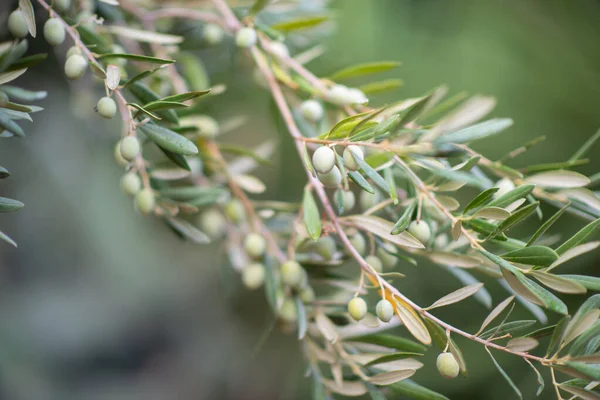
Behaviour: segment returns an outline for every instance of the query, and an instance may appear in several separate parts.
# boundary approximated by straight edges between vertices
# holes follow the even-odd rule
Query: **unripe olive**
[[[381,245],[377,250],[377,255],[381,261],[383,267],[388,268],[393,268],[397,264],[398,258],[392,254],[398,253],[396,247],[390,243],[386,242]]]
[[[203,212],[199,217],[199,225],[201,230],[208,235],[211,239],[215,239],[219,238],[224,234],[226,227],[226,221],[223,215],[219,210],[211,208]]]
[[[315,244],[315,248],[317,253],[322,256],[326,260],[331,260],[333,257],[336,250],[336,244],[334,239],[330,236],[321,236]]]
[[[368,102],[368,98],[366,96],[360,89],[354,88],[349,88],[348,91],[348,100],[349,104],[364,104]]]
[[[460,368],[453,354],[448,352],[440,354],[437,359],[436,364],[438,370],[441,375],[442,376],[447,379],[452,379],[457,377],[460,371]]]
[[[246,288],[253,290],[257,289],[262,286],[264,282],[265,272],[265,268],[263,264],[259,263],[252,263],[244,268],[242,272],[242,280]]]
[[[144,214],[149,214],[154,210],[155,204],[155,196],[151,188],[144,188],[136,194],[135,199],[135,203],[139,211]]]
[[[381,273],[383,270],[383,266],[381,261],[378,257],[371,255],[370,255],[365,258],[366,263],[370,265],[376,272]]]
[[[249,233],[246,237],[244,244],[244,248],[247,254],[253,258],[257,258],[261,257],[264,253],[266,249],[266,241],[262,235],[255,233]]]
[[[121,140],[120,145],[120,152],[123,158],[128,161],[133,161],[140,152],[140,146],[139,142],[137,138],[132,136],[127,136]]]
[[[54,9],[60,12],[64,12],[68,10],[71,5],[71,0],[53,0],[52,4]]]
[[[498,187],[498,191],[495,192],[493,196],[494,198],[498,198],[516,188],[514,184],[511,180],[507,178],[503,178],[497,182],[496,183],[494,187]]]
[[[44,25],[43,30],[44,37],[49,44],[55,46],[62,44],[65,39],[66,35],[65,28],[61,21],[57,18],[49,18]]]
[[[334,200],[335,198],[337,202],[337,199],[341,192],[343,209],[345,213],[349,211],[354,207],[355,203],[355,196],[353,192],[351,191],[346,191],[341,189],[337,189],[334,195]]]
[[[310,303],[314,301],[316,296],[315,295],[314,289],[310,286],[307,285],[300,291],[299,296],[303,303]]]
[[[394,309],[392,303],[385,299],[382,299],[377,303],[376,308],[376,313],[379,319],[384,322],[389,322],[393,317],[394,313]]]
[[[347,306],[348,312],[353,319],[357,321],[362,320],[366,316],[367,312],[367,305],[364,299],[359,297],[355,297],[349,302]]]
[[[257,37],[256,31],[252,28],[248,27],[243,27],[237,32],[235,40],[237,47],[247,48],[252,46],[256,43]]]
[[[297,321],[297,312],[296,305],[293,299],[289,298],[285,298],[281,305],[278,313],[281,320],[285,321],[283,322],[293,323]]]
[[[25,18],[21,10],[17,9],[12,12],[9,16],[8,21],[8,28],[10,32],[14,37],[19,38],[25,38],[28,33],[28,26],[26,22]]]
[[[326,95],[327,100],[332,103],[338,105],[342,106],[350,104],[349,101],[351,96],[350,91],[345,85],[336,84],[329,89]]]
[[[360,195],[359,196],[359,203],[362,210],[365,211],[373,207],[378,204],[381,200],[381,196],[379,192],[375,190],[374,194],[365,191],[361,191]]]
[[[141,180],[137,174],[133,172],[127,172],[121,179],[121,188],[123,192],[129,195],[134,196],[141,190],[142,184]]]
[[[311,99],[312,100],[307,100],[301,103],[300,107],[300,111],[303,117],[307,120],[312,122],[316,122],[322,119],[324,112],[323,106],[317,100]]]
[[[114,157],[118,165],[125,166],[129,165],[129,162],[123,158],[120,151],[120,147],[121,141],[117,142],[114,148]]]
[[[342,180],[341,172],[339,170],[337,166],[333,166],[333,168],[327,173],[317,173],[318,178],[323,185],[327,187],[334,188],[340,184]]]
[[[362,160],[364,159],[364,155],[362,150],[359,146],[355,145],[349,145],[344,149],[343,154],[343,159],[345,168],[351,171],[356,171],[360,168],[358,164],[355,159],[356,156]]]
[[[295,288],[300,287],[303,280],[304,274],[303,268],[301,267],[299,263],[293,260],[289,260],[281,265],[281,279],[284,284]]]
[[[241,222],[245,217],[245,212],[244,207],[240,200],[236,199],[231,199],[225,206],[224,210],[225,214],[229,219],[235,223]]]
[[[448,236],[445,234],[439,234],[435,239],[434,244],[435,248],[439,249],[443,249],[448,245],[449,241]]]
[[[362,256],[365,254],[366,250],[366,241],[364,237],[359,233],[357,233],[350,237],[350,242],[357,252]]]
[[[97,104],[97,110],[100,116],[109,119],[113,118],[115,115],[117,110],[117,106],[115,102],[112,98],[104,96],[100,99]]]
[[[318,173],[325,174],[329,172],[334,168],[335,164],[335,153],[331,148],[326,146],[322,146],[317,149],[313,154],[312,159],[313,165],[315,169]]]
[[[419,221],[415,221],[411,222],[408,228],[408,232],[418,239],[422,244],[427,244],[431,236],[431,231],[429,225],[425,221],[421,220]]]
[[[215,24],[207,24],[203,30],[203,36],[208,44],[213,45],[220,43],[223,39],[224,33],[222,29],[219,25]]]
[[[68,58],[73,55],[81,55],[81,51],[78,46],[73,46],[71,47],[70,47],[66,54],[66,58]]]
[[[289,57],[289,51],[287,47],[284,43],[277,41],[275,41],[271,43],[271,53],[276,56],[276,57],[281,58]]]
[[[215,138],[220,132],[219,124],[213,117],[206,115],[198,115],[192,119],[194,125],[198,128],[199,132],[198,131],[199,136],[209,139]]]
[[[74,54],[66,59],[64,70],[66,75],[69,79],[74,80],[81,78],[84,74],[87,68],[88,64],[85,58],[81,55],[78,54]]]

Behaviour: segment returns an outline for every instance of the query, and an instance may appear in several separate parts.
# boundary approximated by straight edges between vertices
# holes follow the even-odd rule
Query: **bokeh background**
[[[62,73],[62,49],[56,57],[40,38],[32,43],[33,49],[50,51],[50,60],[28,72],[21,84],[50,92],[33,124],[26,124],[27,138],[1,141],[0,162],[14,174],[0,186],[2,195],[17,198],[27,204],[21,212],[1,216],[0,227],[19,243],[18,250],[3,244],[0,249],[0,398],[14,400],[309,399],[310,387],[294,337],[272,332],[262,346],[262,339],[272,324],[262,293],[246,294],[229,268],[221,244],[200,247],[180,241],[158,222],[135,214],[130,200],[118,191],[121,171],[113,162],[112,149],[120,128],[116,123],[102,121],[90,110],[101,93],[87,83],[69,84]],[[453,92],[492,94],[499,100],[494,116],[511,117],[516,121],[510,131],[476,146],[493,159],[541,134],[549,139],[514,162],[514,166],[567,159],[600,125],[600,3],[595,0],[336,0],[330,4],[336,12],[337,29],[326,42],[327,53],[310,67],[323,76],[341,67],[358,62],[388,59],[403,61],[403,67],[388,76],[404,78],[405,86],[392,94],[378,97],[376,104],[420,95],[439,84],[447,84]],[[206,106],[221,122],[238,115],[252,115],[248,123],[223,138],[228,141],[253,144],[278,133],[270,117],[269,97],[248,79],[251,71],[245,62],[232,54],[231,44],[200,52],[215,83],[226,83],[231,90]],[[453,399],[509,399],[513,395],[482,349],[459,339],[470,368],[470,378],[444,382],[434,369],[435,350],[426,357],[427,365],[416,376],[417,381],[435,388]],[[283,135],[276,167],[258,174],[270,185],[269,196],[286,200],[299,197],[303,183],[301,165],[290,143]],[[418,303],[427,303],[457,287],[457,281],[438,268],[424,263],[401,283],[402,289]],[[475,331],[488,311],[474,302],[440,311],[440,316],[468,331]],[[524,362],[499,353],[497,357],[528,399],[535,397],[535,376]],[[598,258],[592,254],[562,267],[564,272],[598,274]],[[585,224],[576,218],[564,218],[555,230],[566,235]],[[592,162],[579,170],[587,174],[599,171],[598,146],[591,153]],[[13,1],[3,0],[0,5],[1,36]],[[507,295],[491,281],[489,288],[496,303]],[[531,317],[519,306],[513,317],[522,319]],[[567,303],[574,308],[584,297],[570,296]],[[548,381],[542,399],[554,398]]]

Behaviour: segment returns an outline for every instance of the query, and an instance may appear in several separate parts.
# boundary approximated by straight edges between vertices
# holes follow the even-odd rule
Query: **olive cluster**
[[[348,302],[347,307],[348,312],[354,320],[359,321],[365,318],[367,314],[368,307],[366,302],[363,298],[359,297],[355,297]],[[395,312],[395,308],[389,300],[385,299],[381,299],[377,304],[375,310],[376,314],[380,321],[387,323],[392,319]]]

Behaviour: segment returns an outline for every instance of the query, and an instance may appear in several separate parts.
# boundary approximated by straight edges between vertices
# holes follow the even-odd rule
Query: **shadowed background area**
[[[30,44],[34,50],[51,52],[49,60],[28,72],[20,83],[25,87],[50,91],[33,123],[23,123],[27,137],[1,142],[0,161],[13,175],[2,182],[1,195],[23,200],[25,208],[18,213],[2,215],[0,227],[19,243],[19,249],[0,244],[0,398],[10,400],[303,399],[310,397],[310,381],[303,378],[303,363],[294,335],[284,336],[275,329],[261,345],[272,324],[262,293],[247,293],[229,268],[222,244],[198,246],[180,241],[158,221],[136,215],[129,199],[119,191],[120,168],[114,165],[112,151],[120,131],[119,123],[102,121],[92,110],[102,92],[91,81],[69,84],[62,73],[64,48],[54,56],[40,37]],[[401,77],[406,83],[399,91],[374,98],[374,105],[423,94],[436,85],[447,84],[451,93],[490,94],[499,100],[494,116],[514,118],[515,124],[508,132],[477,144],[476,148],[493,159],[538,136],[547,135],[547,140],[513,162],[513,166],[565,160],[600,126],[600,50],[600,2],[591,0],[470,0],[452,1],[430,0],[341,0],[332,2],[338,27],[326,43],[327,52],[309,67],[323,77],[344,66],[365,61],[400,60],[404,66],[387,77]],[[279,132],[272,120],[272,106],[267,94],[252,82],[250,64],[232,47],[230,38],[221,47],[200,52],[214,83],[226,83],[230,91],[206,103],[206,111],[222,122],[239,115],[251,116],[243,127],[223,136],[224,141],[251,144],[276,135],[281,139],[275,167],[258,172],[269,186],[268,197],[284,200],[299,199],[304,181],[302,167],[285,132]],[[444,381],[434,369],[435,350],[430,351],[415,380],[455,399],[506,399],[513,395],[481,347],[459,339],[471,371],[469,378]],[[409,276],[397,285],[418,303],[425,304],[459,287],[445,271],[424,263],[417,268],[400,266]],[[439,311],[439,316],[468,331],[476,331],[488,311],[478,303],[468,302]],[[522,389],[526,399],[535,397],[536,376],[522,360],[500,354],[496,357]],[[598,255],[589,255],[561,267],[565,272],[598,275]],[[570,216],[555,226],[555,232],[575,232],[585,222]],[[593,161],[579,170],[590,175],[600,169],[597,146],[590,155]],[[3,1],[0,7],[1,35],[6,36],[4,23],[14,1]],[[507,294],[493,281],[486,281],[496,304]],[[531,316],[519,306],[512,317],[520,320]],[[584,297],[570,296],[567,303],[574,308]],[[539,398],[554,398],[549,386]],[[544,207],[547,217],[553,209]]]

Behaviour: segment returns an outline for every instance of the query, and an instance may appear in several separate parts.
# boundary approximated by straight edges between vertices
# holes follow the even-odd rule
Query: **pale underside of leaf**
[[[441,298],[436,301],[430,306],[425,309],[431,309],[445,306],[459,302],[473,295],[485,285],[482,283],[476,283],[464,287],[457,290]]]

